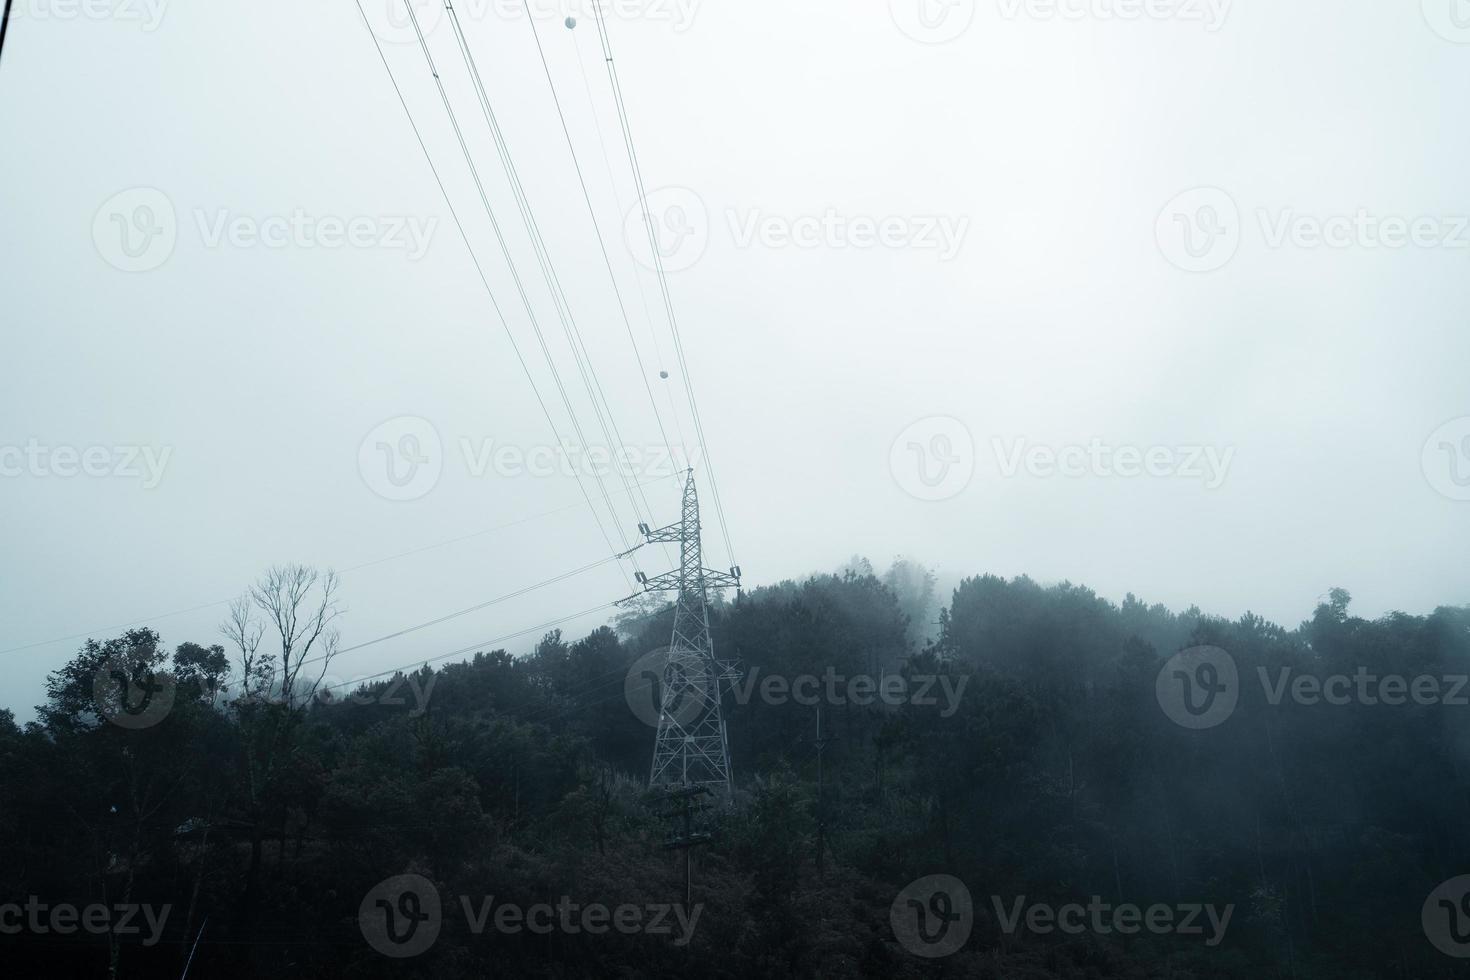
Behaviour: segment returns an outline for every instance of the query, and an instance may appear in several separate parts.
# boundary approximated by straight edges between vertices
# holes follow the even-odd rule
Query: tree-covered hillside
[[[1460,940],[1458,916],[1436,949],[1431,891],[1470,870],[1464,817],[1470,794],[1470,689],[1470,609],[1359,620],[1340,589],[1296,628],[1102,599],[1083,587],[974,577],[938,601],[938,639],[925,641],[929,575],[912,567],[881,577],[863,566],[728,597],[710,609],[717,656],[739,659],[745,674],[723,697],[738,791],[731,803],[696,812],[690,826],[711,839],[691,849],[695,919],[684,905],[683,853],[662,845],[684,829],[676,808],[646,795],[659,648],[668,645],[670,612],[649,608],[578,639],[550,632],[527,658],[496,651],[348,691],[313,690],[311,659],[284,695],[275,635],[256,636],[252,662],[232,645],[167,645],[149,628],[86,644],[52,679],[32,724],[0,713],[0,905],[0,951],[15,977],[215,977],[892,977],[1449,978],[1464,966],[1441,949]],[[438,905],[433,942],[411,957],[385,954],[363,924],[381,909],[396,940],[430,914],[420,899],[376,890],[405,874],[430,885]],[[644,912],[638,926],[596,929],[558,905]],[[59,906],[106,907],[111,927],[86,930],[52,914]],[[964,883],[938,900],[911,885],[935,874]],[[130,933],[116,921],[122,906],[139,907]],[[673,905],[663,932],[646,910]],[[552,906],[540,932],[528,909]],[[920,940],[896,923],[918,915]]]

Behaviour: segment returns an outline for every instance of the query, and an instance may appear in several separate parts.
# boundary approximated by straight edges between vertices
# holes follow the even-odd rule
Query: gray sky
[[[1466,602],[1470,578],[1460,551],[1470,526],[1470,232],[1463,97],[1470,79],[1470,9],[1460,0],[1212,0],[895,0],[870,4],[616,0],[608,22],[730,530],[749,585],[836,567],[851,554],[918,557],[945,574],[1021,574],[1235,616],[1248,609],[1293,626],[1331,585],[1350,588],[1363,615]],[[343,643],[354,644],[547,579],[610,554],[572,478],[535,472],[552,438],[352,1],[250,5],[153,0],[18,0],[0,71],[0,260],[7,384],[0,391],[0,503],[4,529],[0,701],[24,715],[79,640],[15,648],[229,598],[271,563],[293,560],[344,569],[412,552],[344,574]],[[462,2],[463,24],[568,302],[658,525],[676,518],[677,491],[524,14],[513,3]],[[539,4],[537,24],[644,363],[672,442],[693,430],[641,228],[591,11]],[[565,436],[572,433],[419,49],[382,0],[367,11],[514,334]],[[442,8],[421,0],[430,46],[588,442],[605,446]],[[343,680],[534,626],[627,595],[626,577],[609,564],[480,613],[346,656],[331,672]],[[150,621],[169,642],[215,642],[222,606]],[[614,475],[605,482],[630,541],[638,519]],[[706,512],[711,564],[729,565],[713,514]],[[668,558],[645,548],[638,565],[652,575]]]

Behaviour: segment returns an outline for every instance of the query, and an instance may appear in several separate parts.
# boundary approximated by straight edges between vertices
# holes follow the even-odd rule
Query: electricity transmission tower
[[[728,741],[721,706],[724,687],[740,679],[740,668],[733,662],[715,661],[709,626],[707,596],[709,588],[740,587],[740,570],[738,566],[725,573],[703,567],[698,499],[692,469],[684,488],[681,521],[656,530],[643,523],[639,527],[648,543],[679,543],[680,568],[651,578],[640,573],[636,576],[646,592],[672,592],[676,594],[672,635],[667,662],[663,672],[659,719],[649,787],[702,787],[728,800],[732,787]]]

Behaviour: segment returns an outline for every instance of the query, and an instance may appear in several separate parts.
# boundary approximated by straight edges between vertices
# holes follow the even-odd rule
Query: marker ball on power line
[[[568,29],[574,29],[577,23],[576,18],[569,15],[565,20],[565,24]]]

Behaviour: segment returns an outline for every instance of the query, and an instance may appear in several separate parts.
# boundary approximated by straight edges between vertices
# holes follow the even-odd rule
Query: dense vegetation
[[[939,676],[960,696],[937,705],[823,704],[823,798],[818,806],[814,706],[726,695],[738,790],[733,806],[701,816],[714,840],[694,853],[694,900],[705,905],[688,947],[654,935],[472,932],[458,909],[460,895],[521,904],[682,902],[681,859],[660,846],[674,825],[644,798],[652,731],[629,707],[623,686],[630,664],[667,641],[670,613],[654,609],[574,641],[551,632],[528,658],[487,651],[469,661],[381,681],[350,698],[281,697],[270,641],[247,669],[234,649],[185,643],[171,651],[147,628],[86,646],[54,676],[33,724],[0,712],[0,902],[170,905],[160,943],[117,935],[0,934],[7,976],[178,977],[203,926],[190,976],[430,977],[539,976],[1204,977],[1452,977],[1464,968],[1425,939],[1420,907],[1438,883],[1470,870],[1465,814],[1470,803],[1470,709],[1443,704],[1269,703],[1255,671],[1447,677],[1470,672],[1470,609],[1359,620],[1340,590],[1294,630],[1248,615],[1234,622],[1127,600],[1117,607],[1082,587],[973,577],[931,608],[932,578],[905,564],[880,577],[859,562],[845,572],[756,590],[712,608],[716,650],[758,676]],[[1006,934],[992,901],[1207,903],[1235,906],[1223,943],[1185,935]],[[359,902],[385,877],[422,874],[445,896],[444,933],[422,956],[396,961],[369,948],[358,925]],[[1176,651],[1201,644],[1228,650],[1242,674],[1240,708],[1219,727],[1190,731],[1167,718],[1154,692],[1162,664]],[[956,875],[974,895],[974,930],[963,949],[941,960],[919,959],[896,942],[888,912],[901,888],[926,874]],[[98,719],[96,673],[117,660],[169,671],[177,685],[172,707],[158,724],[132,729]],[[938,637],[922,639],[937,610]]]

